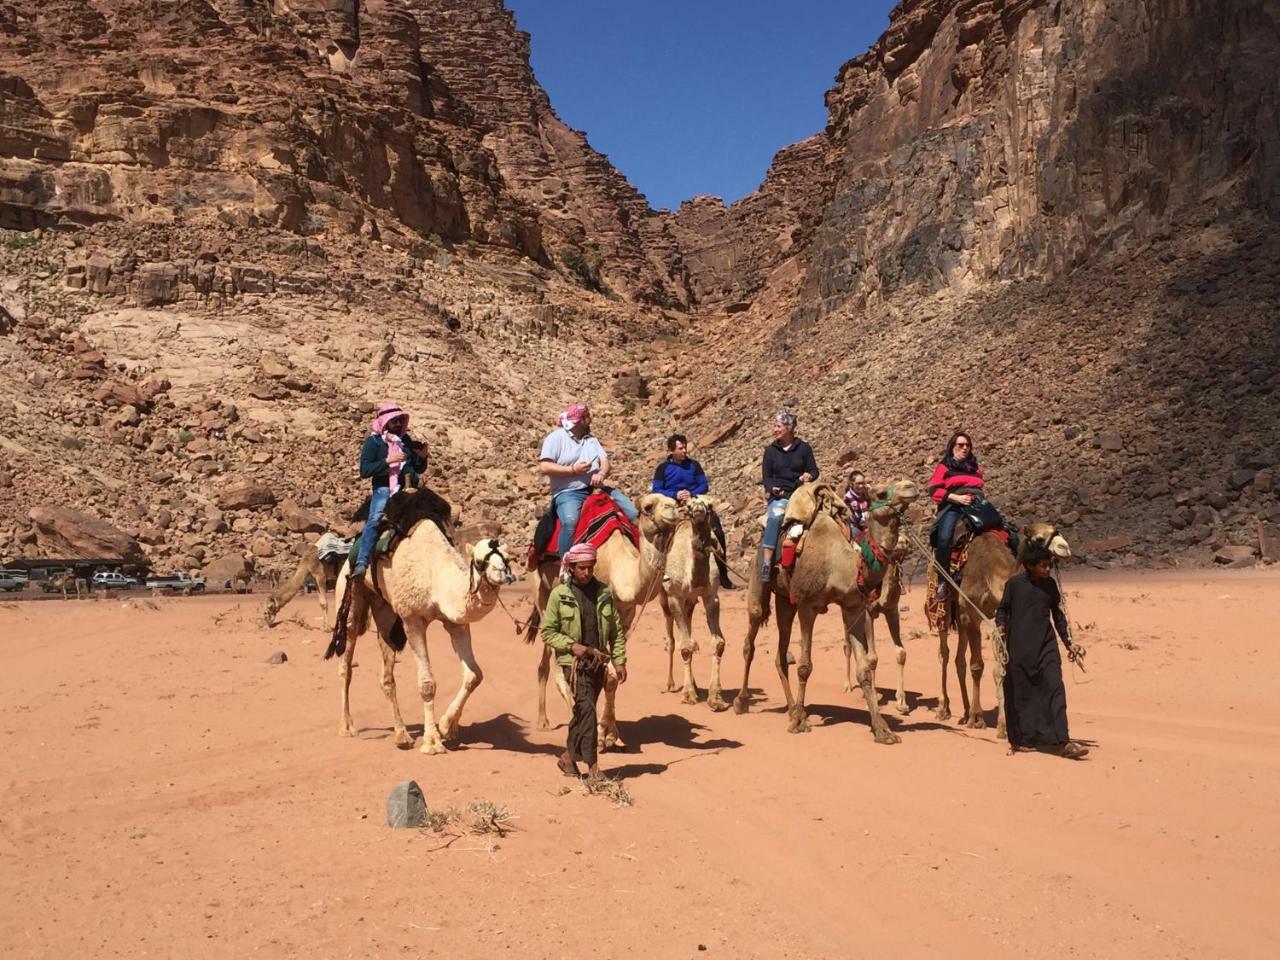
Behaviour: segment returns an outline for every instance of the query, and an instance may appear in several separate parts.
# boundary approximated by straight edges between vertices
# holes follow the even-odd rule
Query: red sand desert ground
[[[939,676],[934,642],[922,633],[919,587],[905,598],[912,714],[890,721],[904,739],[890,748],[871,741],[860,694],[845,694],[835,614],[821,619],[811,700],[818,725],[806,736],[787,735],[775,673],[765,658],[753,675],[762,693],[751,715],[715,714],[660,691],[666,674],[658,610],[645,611],[632,642],[632,676],[619,701],[628,752],[604,760],[635,800],[628,808],[568,786],[553,764],[565,731],[532,731],[535,659],[499,609],[475,631],[486,680],[471,702],[458,748],[442,758],[393,748],[374,647],[365,639],[352,691],[359,737],[340,740],[337,666],[321,661],[324,639],[313,600],[299,599],[275,631],[258,625],[263,596],[0,603],[0,641],[8,667],[0,681],[0,723],[6,752],[0,871],[0,942],[12,957],[494,957],[984,957],[1271,957],[1280,937],[1276,900],[1280,813],[1280,701],[1276,696],[1280,578],[1275,571],[1066,576],[1072,618],[1089,650],[1089,676],[1067,682],[1073,733],[1096,745],[1083,763],[1035,754],[1008,755],[991,730],[970,731],[932,719]],[[514,830],[502,838],[389,830],[383,818],[387,791],[412,776],[436,808],[493,800],[512,814]],[[728,595],[726,687],[740,678],[743,594]],[[433,662],[451,696],[458,671],[440,628],[431,630]],[[419,718],[410,661],[399,670],[405,717]],[[892,649],[882,636],[880,688],[892,687]],[[290,656],[280,667],[263,662],[277,648]],[[709,664],[700,652],[696,672],[705,683]]]

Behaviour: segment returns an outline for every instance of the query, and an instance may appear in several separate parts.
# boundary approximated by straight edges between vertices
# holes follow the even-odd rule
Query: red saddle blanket
[[[584,501],[574,535],[574,544],[586,542],[598,548],[615,532],[620,531],[629,538],[633,545],[639,547],[639,532],[637,527],[605,491],[596,490]],[[535,569],[539,561],[545,558],[558,556],[554,547],[559,538],[560,524],[552,507],[540,522],[528,552],[528,566],[530,570]]]

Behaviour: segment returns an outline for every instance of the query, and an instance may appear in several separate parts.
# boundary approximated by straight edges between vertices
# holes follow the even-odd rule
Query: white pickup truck
[[[188,593],[204,591],[205,586],[204,578],[193,578],[185,572],[176,572],[166,576],[149,577],[145,582],[145,587],[149,589]]]

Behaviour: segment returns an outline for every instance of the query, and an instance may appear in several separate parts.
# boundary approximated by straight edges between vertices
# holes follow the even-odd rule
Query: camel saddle
[[[584,501],[574,533],[573,544],[586,542],[597,548],[601,547],[615,531],[622,531],[635,547],[639,548],[639,532],[637,527],[626,515],[605,490],[594,490]],[[559,538],[560,524],[553,504],[540,519],[528,551],[527,564],[529,570],[535,570],[542,560],[559,557],[554,548]]]
[[[452,511],[450,504],[432,490],[424,487],[413,489],[401,489],[391,496],[379,521],[378,534],[373,557],[388,556],[417,523],[423,520],[429,520],[435,523],[450,545],[454,543],[450,530]],[[354,566],[359,546],[359,537],[351,540],[348,552],[349,565]],[[367,519],[369,503],[368,498],[354,516]]]

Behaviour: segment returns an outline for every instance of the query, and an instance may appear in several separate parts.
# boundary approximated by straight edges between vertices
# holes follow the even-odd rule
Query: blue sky
[[[645,194],[652,206],[672,208],[696,194],[715,194],[732,202],[758,187],[776,151],[823,129],[827,120],[823,98],[841,64],[865,51],[888,26],[889,0],[507,0],[521,28],[531,34],[533,68],[557,112],[569,125],[586,132],[593,147],[603,153]]]

